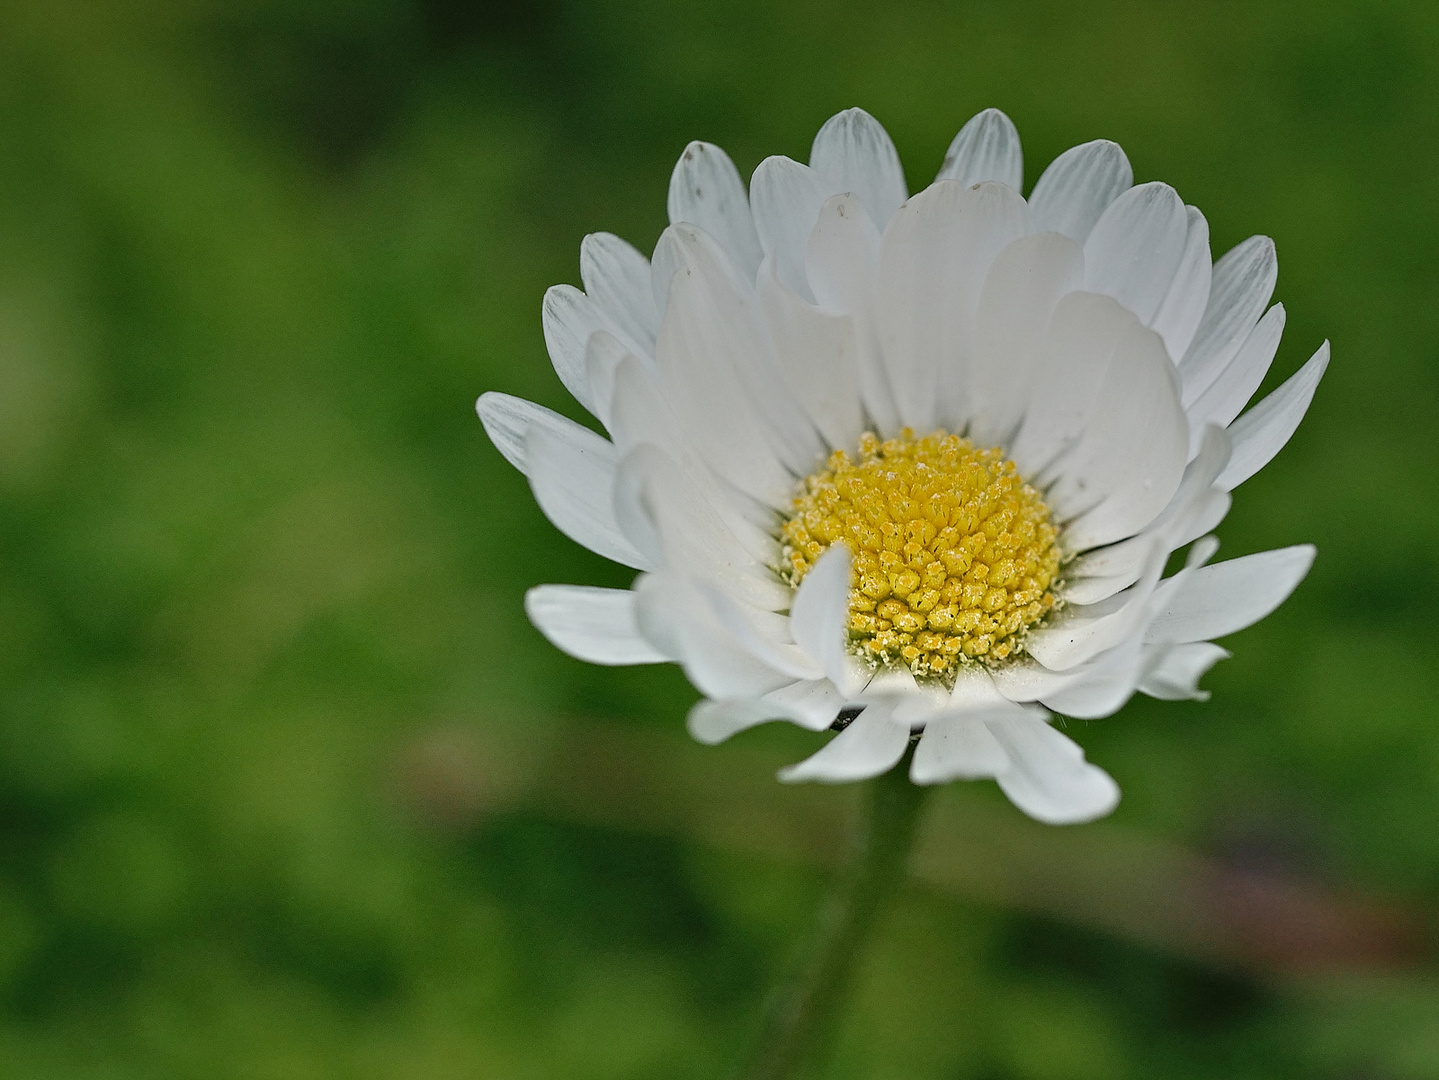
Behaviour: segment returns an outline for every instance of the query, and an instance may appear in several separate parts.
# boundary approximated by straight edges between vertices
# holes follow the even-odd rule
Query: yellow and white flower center
[[[918,439],[906,428],[898,438],[882,442],[871,432],[860,436],[857,460],[842,450],[833,453],[823,468],[808,477],[780,534],[784,545],[784,575],[795,587],[829,546],[842,541],[853,555],[848,627],[852,650],[875,666],[906,666],[916,676],[952,682],[964,657],[994,663],[1021,650],[1024,633],[1054,607],[1053,586],[1062,557],[1048,506],[999,449],[979,449],[968,439],[938,431]]]

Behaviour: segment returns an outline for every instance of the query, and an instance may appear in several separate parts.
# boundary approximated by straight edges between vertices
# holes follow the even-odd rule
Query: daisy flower
[[[559,379],[610,434],[608,439],[543,407],[499,392],[482,395],[477,411],[497,449],[526,476],[544,514],[576,543],[641,572],[630,590],[541,584],[525,597],[530,620],[563,652],[602,665],[678,662],[704,696],[687,718],[693,737],[710,744],[770,719],[837,733],[780,779],[842,782],[890,771],[917,739],[909,767],[915,784],[991,777],[1021,810],[1046,823],[1091,820],[1117,805],[1118,785],[1055,725],[1055,719],[1112,715],[1137,691],[1162,699],[1204,699],[1197,680],[1228,652],[1212,642],[1272,612],[1306,574],[1315,552],[1308,544],[1212,563],[1231,492],[1279,452],[1301,421],[1329,358],[1327,342],[1298,373],[1246,412],[1276,353],[1286,313],[1269,303],[1277,275],[1273,242],[1254,236],[1212,262],[1205,217],[1163,182],[1136,184],[1119,145],[1099,139],[1060,154],[1024,198],[1020,138],[1004,113],[987,109],[958,132],[934,183],[911,197],[891,138],[869,114],[854,108],[830,119],[815,138],[808,166],[778,155],[759,164],[747,189],[730,158],[713,144],[690,143],[670,178],[667,228],[650,259],[613,234],[590,234],[581,245],[582,290],[559,284],[543,300],[544,337]],[[1163,577],[1172,552],[1189,547],[1182,569]]]

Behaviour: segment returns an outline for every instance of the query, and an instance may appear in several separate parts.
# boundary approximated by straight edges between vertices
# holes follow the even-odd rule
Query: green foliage
[[[1125,787],[1119,823],[1204,848],[1258,832],[1282,858],[1424,906],[1439,896],[1439,726],[1432,722],[1439,657],[1430,623],[1439,580],[1439,307],[1436,296],[1439,15],[1427,4],[902,4],[526,0],[506,6],[439,0],[285,3],[275,0],[33,0],[0,13],[0,1057],[5,1075],[40,1078],[721,1078],[740,1057],[764,989],[804,925],[821,883],[812,871],[513,808],[503,795],[568,715],[674,730],[694,695],[675,671],[590,669],[553,651],[522,618],[522,592],[542,580],[625,585],[626,573],[560,538],[480,430],[469,406],[487,388],[528,396],[578,417],[544,358],[538,307],[546,285],[576,278],[580,236],[608,228],[648,249],[662,228],[668,167],[689,138],[720,141],[746,172],[769,152],[802,157],[824,117],[858,103],[886,122],[921,185],[962,120],[988,104],[1008,110],[1025,137],[1029,180],[1063,147],[1103,135],[1123,142],[1141,179],[1165,178],[1209,216],[1217,254],[1254,231],[1276,237],[1289,324],[1270,387],[1332,337],[1336,359],[1304,427],[1276,462],[1243,488],[1221,533],[1227,555],[1316,539],[1320,561],[1291,604],[1234,640],[1207,705],[1140,703],[1077,734]],[[1439,994],[1429,975],[1265,985],[1028,916],[915,893],[903,898],[866,964],[832,1075],[1037,1080],[1125,1077],[1433,1076],[1439,1069]]]

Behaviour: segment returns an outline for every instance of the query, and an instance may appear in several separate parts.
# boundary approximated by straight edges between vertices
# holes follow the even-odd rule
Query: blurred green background
[[[1209,216],[1216,255],[1256,231],[1276,238],[1289,323],[1270,387],[1332,337],[1335,361],[1303,428],[1274,464],[1242,488],[1221,534],[1227,555],[1317,540],[1318,565],[1289,605],[1231,641],[1208,704],[1137,701],[1114,719],[1069,728],[1126,792],[1112,821],[1065,831],[1030,826],[986,784],[947,790],[958,869],[905,889],[864,961],[829,1076],[998,1080],[1170,1077],[1439,1077],[1439,990],[1427,926],[1439,896],[1439,637],[1433,630],[1439,555],[1439,9],[1429,2],[980,4],[717,0],[313,0],[28,0],[0,10],[0,1075],[28,1078],[723,1078],[742,1056],[765,991],[809,922],[834,844],[806,847],[804,822],[832,838],[849,796],[773,785],[772,769],[813,747],[804,732],[764,729],[708,751],[685,742],[681,720],[694,694],[672,668],[601,670],[562,657],[523,620],[522,592],[542,580],[626,585],[628,574],[561,538],[480,431],[472,400],[498,388],[579,416],[547,365],[538,316],[544,287],[577,278],[581,235],[609,229],[649,250],[662,228],[669,167],[691,137],[721,143],[746,174],[770,152],[802,158],[825,117],[858,103],[885,122],[919,188],[964,119],[990,104],[1007,110],[1024,136],[1029,182],[1064,147],[1103,135],[1125,145],[1139,179],[1166,179]]]

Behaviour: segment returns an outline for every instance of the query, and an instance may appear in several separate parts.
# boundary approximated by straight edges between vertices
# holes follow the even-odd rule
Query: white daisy
[[[531,621],[562,651],[602,665],[678,662],[705,697],[689,714],[689,731],[708,744],[774,718],[838,734],[780,778],[839,782],[891,770],[917,737],[909,775],[919,784],[990,776],[1025,813],[1048,823],[1091,820],[1116,806],[1119,788],[1051,721],[1112,715],[1137,691],[1164,699],[1205,698],[1196,682],[1226,651],[1211,641],[1256,622],[1284,600],[1312,564],[1308,544],[1210,564],[1231,491],[1272,459],[1298,426],[1328,361],[1328,343],[1289,381],[1241,416],[1273,360],[1286,314],[1269,303],[1277,271],[1272,241],[1255,236],[1211,264],[1206,218],[1163,183],[1136,184],[1120,146],[1095,140],[1058,156],[1024,199],[1019,136],[1004,113],[983,111],[957,134],[935,183],[910,198],[892,141],[874,118],[855,108],[832,118],[815,138],[809,165],[773,156],[757,167],[748,189],[722,149],[696,141],[685,150],[669,183],[669,226],[650,260],[613,234],[590,234],[580,247],[584,291],[557,285],[544,297],[543,330],[558,377],[611,434],[610,440],[543,407],[500,393],[485,393],[477,410],[496,447],[528,477],[537,502],[559,530],[595,552],[641,571],[631,591],[542,584],[525,599]],[[1185,568],[1163,579],[1169,554],[1188,544]]]

